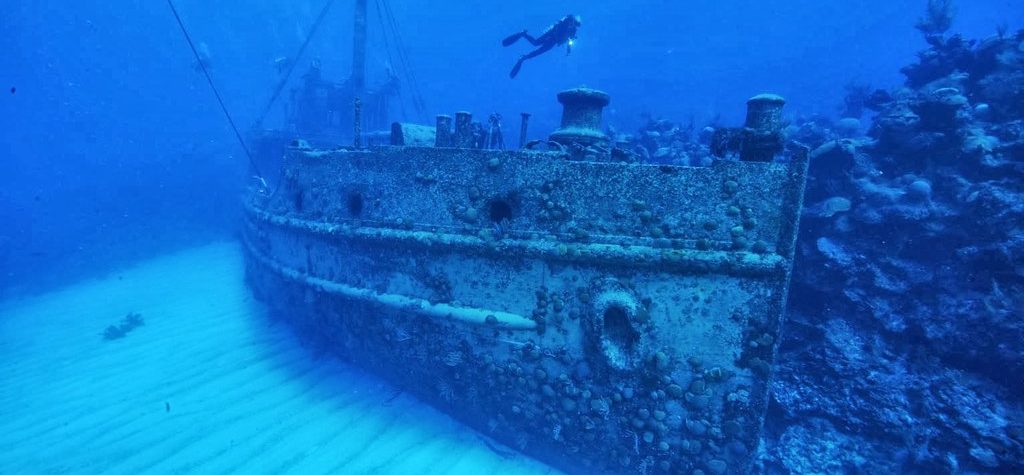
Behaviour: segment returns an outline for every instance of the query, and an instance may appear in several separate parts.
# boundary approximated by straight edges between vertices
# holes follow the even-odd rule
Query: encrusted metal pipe
[[[550,135],[550,140],[566,145],[574,143],[586,145],[606,144],[609,138],[601,131],[602,109],[610,103],[609,95],[601,91],[585,88],[577,88],[564,91],[558,94],[558,101],[563,104],[561,127]]]
[[[375,289],[355,287],[343,283],[316,277],[294,268],[287,267],[267,257],[250,247],[250,256],[274,272],[309,288],[355,301],[368,303],[401,312],[402,315],[419,315],[444,323],[452,323],[459,322],[483,326],[488,328],[513,331],[526,330],[534,330],[538,324],[525,316],[494,309],[478,308],[437,303],[411,296],[380,292]]]
[[[527,142],[528,121],[531,115],[530,113],[522,112],[521,115],[521,122],[520,135],[519,148],[524,148]]]
[[[748,107],[745,125],[743,131],[743,144],[740,151],[740,160],[745,161],[760,161],[765,162],[772,161],[776,153],[780,152],[783,147],[782,126],[782,111],[785,101],[781,96],[770,94],[760,94],[751,98],[747,102]]]
[[[471,113],[464,111],[460,111],[455,113],[455,121],[454,146],[460,148],[473,148],[473,143],[472,117]]]
[[[435,147],[452,147],[452,117],[448,115],[439,115],[436,117],[435,138]]]
[[[354,137],[353,142],[355,147],[357,148],[361,147],[361,100],[358,96],[354,100]]]

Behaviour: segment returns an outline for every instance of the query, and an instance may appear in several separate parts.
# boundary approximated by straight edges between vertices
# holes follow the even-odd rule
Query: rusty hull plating
[[[710,167],[685,167],[613,162],[600,152],[607,139],[600,129],[600,113],[609,96],[590,89],[560,93],[566,116],[551,140],[570,146],[561,151],[495,151],[464,148],[467,113],[458,113],[450,136],[451,117],[438,117],[437,147],[398,147],[313,149],[296,144],[286,156],[281,189],[272,196],[255,195],[248,204],[246,233],[247,278],[256,295],[300,330],[323,339],[335,353],[374,372],[503,443],[575,473],[749,473],[756,452],[788,285],[807,164],[807,151],[799,150],[787,161],[717,161]],[[777,109],[768,106],[768,117],[748,117],[747,127],[777,122]]]

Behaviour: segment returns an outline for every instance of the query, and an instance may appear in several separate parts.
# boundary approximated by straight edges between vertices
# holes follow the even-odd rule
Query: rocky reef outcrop
[[[790,316],[777,365],[764,459],[771,473],[1024,473],[1024,378],[1024,212],[1024,32],[975,41],[931,34],[918,62],[905,68],[906,87],[865,95],[865,106],[878,112],[864,136],[850,135],[852,117],[832,124],[813,122],[790,127],[791,135],[814,146],[790,304]]]
[[[1024,473],[1024,283],[1024,31],[978,41],[946,35],[951,2],[933,1],[919,26],[928,44],[915,63],[903,68],[906,84],[893,92],[850,86],[840,121],[819,117],[793,119],[787,130],[787,139],[813,148],[785,334],[777,358],[762,455],[765,473]],[[694,127],[652,120],[634,136],[619,136],[616,141],[647,161],[697,166],[709,163],[711,127],[694,133]]]

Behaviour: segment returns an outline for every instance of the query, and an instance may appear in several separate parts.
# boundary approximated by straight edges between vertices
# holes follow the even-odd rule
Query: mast
[[[367,0],[355,0],[354,24],[353,55],[351,77],[353,90],[353,94],[357,96],[361,94],[365,87],[365,73],[366,51],[367,29]]]

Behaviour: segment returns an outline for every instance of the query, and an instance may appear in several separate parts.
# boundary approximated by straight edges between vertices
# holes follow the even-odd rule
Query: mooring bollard
[[[563,104],[563,112],[560,128],[550,135],[550,140],[566,145],[573,143],[588,145],[607,144],[608,138],[601,129],[602,109],[610,103],[609,95],[601,91],[585,88],[577,88],[564,91],[558,94],[558,101]]]
[[[743,131],[743,142],[740,152],[740,161],[759,161],[763,162],[772,161],[775,155],[783,149],[782,125],[782,111],[785,101],[781,96],[770,94],[758,94],[747,101],[748,109]]]
[[[470,112],[461,111],[455,113],[455,125],[454,146],[460,148],[473,148],[473,143],[472,116]]]
[[[452,117],[448,115],[439,115],[436,117],[435,138],[435,147],[452,147],[452,133],[451,129],[452,125]]]

